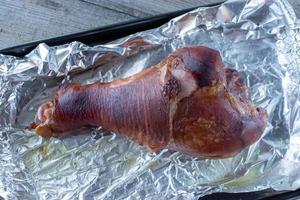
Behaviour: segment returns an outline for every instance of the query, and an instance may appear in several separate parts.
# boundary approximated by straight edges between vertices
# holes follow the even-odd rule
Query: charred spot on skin
[[[181,89],[180,82],[175,79],[171,79],[167,81],[167,82],[163,87],[163,92],[162,90],[163,95],[169,99],[171,99],[175,97],[180,93]]]

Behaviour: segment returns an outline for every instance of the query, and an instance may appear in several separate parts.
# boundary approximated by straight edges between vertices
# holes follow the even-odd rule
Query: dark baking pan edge
[[[235,193],[215,193],[208,195],[204,196],[198,200],[299,200],[300,198],[300,189],[293,191],[275,191],[271,189],[268,189],[264,190],[255,192]]]
[[[186,9],[155,16],[147,18],[115,24],[77,33],[62,36],[43,40],[36,41],[12,47],[7,48],[0,50],[1,54],[9,55],[13,56],[22,57],[31,52],[35,47],[41,43],[44,43],[50,46],[54,46],[69,43],[74,41],[78,41],[90,46],[98,44],[103,44],[138,32],[156,28],[166,23],[173,18],[188,12],[199,7],[195,7]],[[294,191],[290,191],[280,192],[269,189],[263,191],[244,193],[215,193],[201,198],[198,200],[220,200],[218,199],[227,200],[293,200],[300,199],[300,189]],[[210,7],[217,6],[223,2],[213,4],[209,4],[201,7]]]
[[[55,46],[77,41],[81,42],[87,45],[103,44],[123,37],[139,32],[151,29],[156,28],[166,23],[173,18],[188,12],[199,7],[195,7],[191,8],[168,13],[147,18],[125,22],[102,27],[86,31],[58,37],[42,40],[36,41],[29,43],[7,48],[0,50],[0,54],[10,55],[20,57],[24,56],[33,50],[39,43],[44,43],[50,46]],[[222,3],[221,1],[220,3],[210,4],[201,7],[211,7],[216,6]]]

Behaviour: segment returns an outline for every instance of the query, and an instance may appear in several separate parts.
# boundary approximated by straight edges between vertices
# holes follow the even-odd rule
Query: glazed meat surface
[[[219,53],[212,49],[201,46],[187,47],[178,49],[159,63],[131,77],[106,83],[98,83],[83,85],[74,83],[62,85],[55,93],[53,100],[48,101],[41,105],[38,111],[38,116],[40,123],[35,129],[36,133],[44,137],[60,136],[82,127],[96,127],[100,126],[106,129],[125,136],[139,144],[147,147],[152,152],[167,148],[203,158],[221,158],[233,156],[259,139],[264,130],[267,120],[267,112],[262,108],[256,107],[249,99],[248,89],[237,71],[232,69],[225,69]]]

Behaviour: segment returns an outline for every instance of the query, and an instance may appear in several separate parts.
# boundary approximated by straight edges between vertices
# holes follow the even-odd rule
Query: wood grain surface
[[[130,20],[142,18],[173,11],[220,2],[222,0],[0,0],[0,49],[24,43],[63,35],[82,31],[115,23],[124,22]],[[289,0],[294,7],[298,15],[300,8],[300,2],[297,0]]]

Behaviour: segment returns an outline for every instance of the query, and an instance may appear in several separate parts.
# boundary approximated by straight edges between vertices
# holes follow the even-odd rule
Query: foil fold
[[[200,8],[175,18],[161,27],[132,35],[107,44],[90,47],[79,42],[53,47],[41,44],[29,54],[22,58],[4,55],[0,55],[0,193],[5,199],[160,199],[195,199],[214,192],[248,192],[272,188],[276,190],[294,190],[300,187],[300,99],[300,69],[300,30],[299,23],[291,6],[284,0],[231,0],[217,6]],[[69,82],[92,83],[96,81],[105,82],[133,75],[157,63],[171,52],[180,47],[202,45],[219,50],[226,66],[234,68],[242,73],[250,90],[251,98],[256,105],[263,107],[268,111],[269,119],[266,130],[259,141],[233,158],[217,160],[208,160],[192,157],[176,152],[164,150],[157,154],[151,154],[144,148],[120,136],[105,132],[101,127],[91,130],[81,130],[86,134],[60,139],[53,138],[46,140],[34,134],[28,127],[35,119],[38,106],[45,100],[50,98],[54,90],[63,83]]]

